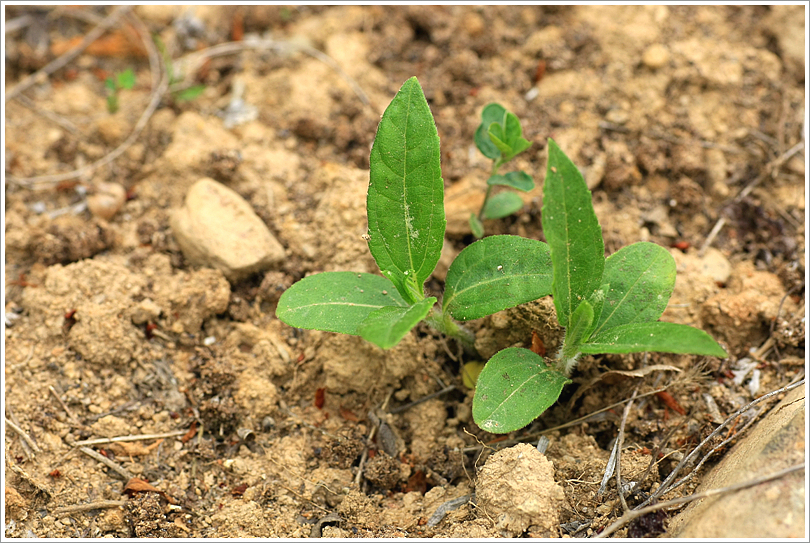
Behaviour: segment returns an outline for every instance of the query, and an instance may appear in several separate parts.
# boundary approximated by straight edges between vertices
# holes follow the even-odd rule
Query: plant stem
[[[484,201],[480,209],[478,216],[479,222],[484,220],[483,216],[486,205],[491,195],[494,185],[488,185]],[[490,177],[497,175],[498,170],[504,163],[501,158],[499,158],[495,160],[494,159],[490,174]]]
[[[430,326],[447,336],[458,339],[467,348],[474,349],[475,335],[468,329],[462,325],[456,322],[448,315],[444,314],[438,309],[434,307],[433,311],[425,319]]]
[[[582,353],[579,350],[578,345],[568,345],[568,335],[566,331],[566,336],[555,360],[554,367],[558,372],[563,373],[566,377],[570,377],[571,373],[578,362],[578,360]]]

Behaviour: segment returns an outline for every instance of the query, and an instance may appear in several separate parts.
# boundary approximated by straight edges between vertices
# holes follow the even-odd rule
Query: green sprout
[[[552,269],[548,244],[539,241],[510,235],[491,236],[475,242],[462,250],[448,269],[442,303],[437,306],[437,297],[425,295],[424,286],[439,260],[445,232],[444,185],[441,175],[439,139],[436,125],[418,81],[414,76],[405,83],[382,115],[370,155],[370,179],[367,197],[368,231],[365,236],[371,253],[383,275],[345,271],[313,274],[292,285],[280,298],[276,312],[279,319],[290,326],[357,335],[384,349],[393,347],[422,320],[446,335],[456,338],[472,350],[475,336],[459,322],[479,318],[551,294]]]
[[[686,325],[659,321],[673,291],[676,275],[676,264],[671,254],[661,246],[647,242],[634,243],[605,258],[601,229],[592,205],[591,195],[580,172],[553,140],[549,139],[547,172],[544,184],[542,226],[550,248],[553,270],[552,293],[558,321],[566,330],[563,345],[553,360],[547,361],[528,349],[509,348],[496,353],[486,364],[478,377],[473,404],[473,418],[481,428],[493,433],[506,433],[523,427],[539,416],[556,401],[581,355],[604,353],[663,352],[727,357],[725,350],[704,331]]]
[[[499,175],[499,168],[530,147],[531,143],[522,137],[522,128],[518,118],[498,103],[490,103],[482,110],[482,121],[475,132],[474,141],[482,154],[493,161],[484,202],[478,214],[471,214],[469,223],[474,236],[479,239],[484,236],[483,220],[503,218],[517,212],[523,205],[522,199],[515,192],[503,191],[493,195],[493,189],[497,186],[504,186],[525,192],[532,190],[535,186],[532,177],[523,171],[515,171]]]
[[[134,88],[135,84],[135,75],[132,69],[128,69],[106,78],[105,83],[105,87],[108,91],[107,100],[107,108],[109,113],[114,114],[119,110],[119,98],[118,94],[121,89],[125,89],[130,90]]]

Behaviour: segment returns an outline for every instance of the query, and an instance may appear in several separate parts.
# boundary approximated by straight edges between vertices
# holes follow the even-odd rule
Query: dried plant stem
[[[159,104],[162,96],[168,88],[168,76],[161,68],[160,57],[148,30],[138,17],[129,12],[128,17],[139,34],[147,51],[152,74],[153,84],[149,103],[130,134],[118,147],[99,160],[70,172],[59,174],[21,178],[7,176],[8,181],[34,190],[47,189],[60,182],[80,177],[89,173],[114,161],[130,147],[140,135]]]
[[[102,463],[117,473],[126,481],[132,479],[133,475],[124,467],[95,451],[87,447],[79,447],[80,451],[94,459]]]
[[[112,508],[126,505],[128,502],[125,500],[102,500],[100,501],[84,504],[80,504],[69,506],[65,506],[54,509],[52,513],[57,516],[81,512],[92,511],[91,510]]]
[[[85,36],[83,40],[74,48],[60,56],[36,72],[28,76],[6,93],[4,101],[7,102],[40,81],[44,80],[50,75],[65,66],[80,54],[92,43],[117,22],[120,17],[130,11],[131,6],[118,6],[113,11]]]
[[[70,445],[80,447],[85,446],[106,444],[120,442],[127,442],[157,439],[163,439],[173,437],[182,436],[186,434],[189,430],[178,430],[169,432],[157,434],[131,435],[108,438],[100,438],[75,442]]]
[[[684,504],[700,499],[747,488],[763,483],[780,478],[794,472],[805,469],[805,463],[801,463],[775,473],[725,487],[706,491],[644,507],[627,512],[608,527],[602,532],[595,536],[595,538],[605,538],[635,519],[652,512]]]
[[[29,435],[19,426],[10,420],[6,417],[4,417],[5,423],[16,432],[32,451],[37,452],[37,453],[42,451],[39,448]]]

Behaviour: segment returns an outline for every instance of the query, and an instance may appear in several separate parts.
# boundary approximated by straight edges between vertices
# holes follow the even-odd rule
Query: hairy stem
[[[467,348],[474,350],[475,335],[467,328],[453,320],[449,315],[442,313],[439,309],[435,308],[425,319],[430,326],[447,336],[452,337],[457,339]]]

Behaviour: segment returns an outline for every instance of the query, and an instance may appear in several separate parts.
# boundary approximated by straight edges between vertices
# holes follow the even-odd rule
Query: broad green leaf
[[[359,335],[368,341],[384,349],[388,349],[394,346],[415,326],[425,317],[437,300],[435,297],[429,297],[410,307],[399,307],[389,306],[378,309],[369,314],[357,329]]]
[[[587,333],[591,330],[594,317],[594,309],[587,300],[583,300],[571,316],[569,326],[566,330],[566,335],[563,348],[562,357],[568,359],[577,356],[580,351],[579,347],[587,337]]]
[[[487,185],[499,185],[506,186],[525,192],[532,190],[535,186],[532,177],[522,171],[515,172],[510,172],[504,175],[499,174],[491,176],[487,181]]]
[[[495,354],[486,364],[478,377],[473,402],[473,418],[480,428],[491,433],[505,433],[519,429],[530,423],[552,405],[558,398],[564,385],[571,381],[562,374],[547,366],[542,357],[529,350],[520,348],[507,348]]]
[[[541,241],[510,235],[489,236],[473,243],[461,251],[449,267],[446,277],[442,311],[461,321],[475,319],[546,296],[551,292],[552,273],[549,246]]]
[[[478,239],[482,238],[484,235],[484,225],[473,212],[470,217],[469,222],[471,230],[474,236]]]
[[[663,313],[674,288],[676,273],[675,260],[667,250],[657,244],[646,242],[638,242],[621,249],[606,259],[603,278],[603,283],[609,283],[603,309],[593,333],[598,335],[601,331],[625,324],[657,321]]]
[[[367,200],[369,248],[383,274],[390,279],[405,299],[412,304],[424,298],[423,285],[432,272],[440,257],[446,223],[443,202],[443,183],[440,166],[439,136],[431,113],[417,78],[413,77],[406,82],[384,112],[370,153],[370,179]],[[415,298],[406,284],[409,278],[419,293]]]
[[[475,133],[474,140],[478,148],[486,157],[494,160],[500,158],[501,154],[497,147],[492,142],[488,134],[489,127],[493,123],[502,123],[506,113],[505,108],[499,104],[495,103],[489,103],[482,111],[482,122],[478,127]]]
[[[115,91],[117,90],[115,80],[111,77],[107,77],[105,80],[104,84],[105,88],[106,88],[111,91]]]
[[[276,316],[283,322],[293,327],[320,330],[357,335],[357,328],[372,312],[387,306],[408,306],[388,279],[373,274],[348,272],[327,272],[308,276],[294,284],[281,295],[276,311]]]
[[[571,315],[582,301],[590,299],[601,284],[605,259],[601,228],[593,209],[591,195],[580,172],[552,139],[548,139],[548,164],[544,187],[544,202],[542,212],[543,231],[551,249],[554,272],[553,297],[559,322],[563,327],[568,327]]]
[[[714,356],[723,358],[728,356],[724,349],[709,335],[705,332],[687,325],[658,321],[654,322],[627,324],[604,330],[590,338],[587,343],[580,346],[581,352],[588,354],[606,353],[661,352]]]
[[[521,209],[523,205],[523,201],[520,196],[513,192],[500,192],[489,199],[485,206],[483,214],[483,219],[499,219],[510,215]]]

